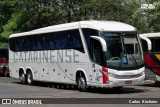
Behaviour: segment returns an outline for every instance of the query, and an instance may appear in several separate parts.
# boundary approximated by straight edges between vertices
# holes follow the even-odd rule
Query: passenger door
[[[100,71],[101,69],[102,71],[102,65],[105,63],[103,61],[104,57],[103,59],[103,54],[102,47],[99,41],[97,40],[92,39],[91,42],[91,53],[90,51],[91,55],[91,59],[95,62],[93,63],[92,64],[92,69],[94,77],[94,82],[98,83],[102,83],[102,77],[103,79],[102,74]]]

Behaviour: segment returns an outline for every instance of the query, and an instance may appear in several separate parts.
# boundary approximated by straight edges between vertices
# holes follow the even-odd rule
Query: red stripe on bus
[[[107,82],[109,79],[108,75],[105,75],[103,72],[103,84],[107,84],[109,82]],[[102,71],[108,74],[108,69],[104,67],[102,67]]]

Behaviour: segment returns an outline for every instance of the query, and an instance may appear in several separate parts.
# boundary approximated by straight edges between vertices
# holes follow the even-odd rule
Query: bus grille
[[[135,75],[115,75],[114,78],[120,79],[124,79],[137,78],[143,75],[141,74],[137,74]]]

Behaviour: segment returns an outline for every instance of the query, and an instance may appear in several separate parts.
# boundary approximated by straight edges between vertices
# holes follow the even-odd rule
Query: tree
[[[3,46],[7,43],[7,38],[3,38],[1,34],[4,30],[3,27],[11,17],[12,14],[14,10],[14,8],[16,5],[16,0],[0,0],[0,45],[4,45]]]
[[[150,27],[152,32],[160,32],[160,2],[154,2],[155,8],[156,9],[154,9],[149,12],[149,19],[152,21],[149,23],[149,27]],[[157,0],[155,0],[155,1],[156,1]]]
[[[159,0],[147,0],[148,2],[146,3],[152,3],[156,5],[156,9],[151,10],[147,9],[145,10],[141,9],[141,2],[138,1],[140,0],[0,0],[0,38],[1,42],[0,45],[2,46],[7,45],[7,41],[10,34],[15,33],[28,31],[52,25],[71,22],[83,20],[88,20],[92,19],[97,20],[110,20],[119,21],[130,24],[136,27],[137,29],[140,33],[149,32],[155,32],[160,30],[160,17]]]

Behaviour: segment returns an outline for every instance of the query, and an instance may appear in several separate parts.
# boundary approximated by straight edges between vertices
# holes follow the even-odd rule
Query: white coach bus
[[[133,85],[143,83],[145,76],[144,70],[145,72],[142,50],[139,37],[135,28],[129,25],[120,22],[110,21],[92,21],[83,21],[64,24],[46,27],[31,31],[27,32],[10,35],[9,40],[9,60],[10,76],[14,78],[20,78],[21,82],[24,83],[31,84],[35,81],[39,81],[69,84],[77,85],[80,91],[87,91],[88,86],[103,87],[111,87],[120,88],[125,85]]]

